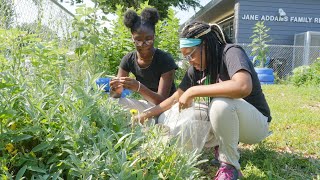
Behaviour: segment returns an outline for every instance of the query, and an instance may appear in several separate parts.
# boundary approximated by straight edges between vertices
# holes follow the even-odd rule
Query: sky
[[[187,9],[189,10],[183,11],[179,10],[178,8],[174,8],[174,10],[177,12],[176,17],[181,21],[178,23],[183,24],[185,22],[196,13],[199,9],[200,8],[196,8],[195,10],[192,8]],[[75,13],[76,6],[71,6],[70,3],[67,2],[67,0],[64,1],[66,2],[62,3],[61,3],[64,7],[70,11],[70,12]],[[86,5],[92,7],[94,6],[93,2],[90,0],[83,0]],[[203,6],[204,6],[209,2],[212,0],[200,0],[200,4]],[[111,19],[114,17],[112,15],[108,17]]]
[[[179,10],[178,8],[174,8],[175,11],[177,11],[176,17],[180,20],[180,24],[183,24],[185,22],[191,17],[198,11],[200,10],[200,8],[196,8],[195,10],[192,8],[187,9],[189,10],[183,11]],[[203,6],[204,6],[212,0],[200,0],[200,4]]]

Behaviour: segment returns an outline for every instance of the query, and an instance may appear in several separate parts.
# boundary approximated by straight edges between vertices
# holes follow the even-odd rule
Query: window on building
[[[233,18],[229,18],[231,17],[227,18],[220,23],[219,24],[220,26],[223,30],[225,34],[229,37],[232,42],[234,42],[234,35],[233,22],[234,18],[232,17]]]

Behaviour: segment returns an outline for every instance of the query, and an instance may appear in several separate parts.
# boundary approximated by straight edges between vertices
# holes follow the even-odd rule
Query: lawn
[[[317,87],[297,87],[289,85],[265,85],[263,89],[270,107],[273,119],[270,128],[273,134],[260,143],[255,145],[240,144],[240,149],[241,155],[240,162],[244,179],[315,179],[320,180],[320,118],[320,89]],[[214,177],[216,171],[215,167],[211,166],[208,161],[199,167],[206,173],[208,173],[210,178]],[[211,160],[213,156],[213,149],[206,149],[201,158],[207,158]]]

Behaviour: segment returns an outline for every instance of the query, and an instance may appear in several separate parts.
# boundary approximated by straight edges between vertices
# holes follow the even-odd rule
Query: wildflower
[[[6,145],[5,148],[9,153],[12,153],[14,150],[14,145],[11,143],[10,143]]]
[[[16,123],[13,123],[9,126],[11,130],[15,130],[16,128]]]
[[[36,156],[34,152],[32,151],[31,150],[30,155],[35,158],[36,158]]]
[[[96,127],[96,122],[92,122],[91,125],[92,127]]]
[[[136,109],[132,109],[131,108],[130,113],[132,116],[138,115],[138,110]]]
[[[136,117],[138,114],[139,113],[137,109],[132,109],[130,110],[131,118],[131,125],[133,125],[136,121]]]
[[[17,149],[12,152],[11,153],[12,155],[16,155],[18,150]]]

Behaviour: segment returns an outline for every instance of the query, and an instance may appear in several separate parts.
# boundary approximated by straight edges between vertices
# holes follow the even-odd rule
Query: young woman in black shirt
[[[147,101],[124,98],[120,98],[119,103],[124,105],[124,107],[137,109],[141,112],[148,108],[158,104],[173,94],[176,90],[174,83],[174,78],[175,70],[178,68],[170,54],[154,47],[154,41],[156,37],[155,32],[155,26],[159,19],[158,11],[154,8],[145,8],[142,12],[140,17],[134,10],[128,10],[124,16],[124,25],[130,29],[132,36],[132,40],[135,45],[136,50],[125,55],[121,61],[118,72],[117,77],[110,82],[111,95],[114,97],[120,97],[123,88],[129,89],[138,93]],[[130,72],[134,74],[135,78],[128,77]]]

